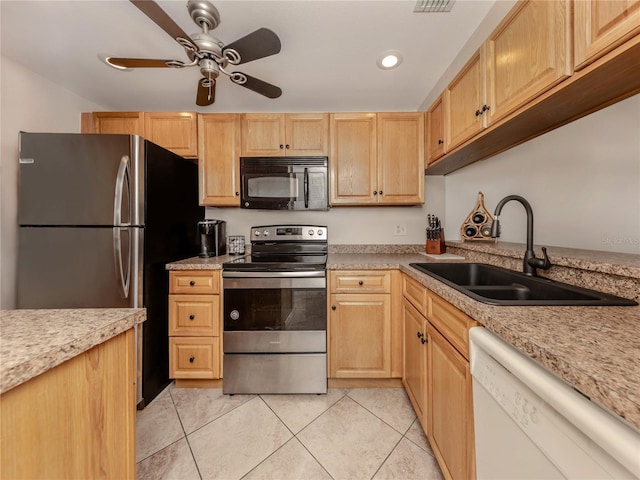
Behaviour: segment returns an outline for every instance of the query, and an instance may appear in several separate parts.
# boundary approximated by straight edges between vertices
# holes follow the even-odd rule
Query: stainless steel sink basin
[[[635,301],[538,277],[528,276],[518,272],[486,264],[476,263],[411,263],[410,266],[437,279],[474,299],[487,304],[529,306],[538,305],[561,306],[630,306],[639,305]]]

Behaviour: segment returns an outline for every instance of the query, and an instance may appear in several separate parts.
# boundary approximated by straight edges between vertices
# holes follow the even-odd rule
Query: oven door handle
[[[304,202],[305,208],[309,208],[309,179],[308,168],[304,168],[304,182],[303,180],[304,188]]]
[[[290,271],[268,272],[231,271],[223,270],[222,276],[229,278],[313,278],[326,277],[326,270],[308,271]]]

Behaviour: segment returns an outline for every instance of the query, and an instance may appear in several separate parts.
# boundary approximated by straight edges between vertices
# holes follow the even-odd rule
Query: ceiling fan
[[[269,98],[278,98],[282,93],[281,88],[241,72],[228,70],[229,66],[238,65],[279,53],[281,49],[280,38],[268,28],[261,28],[227,45],[209,33],[220,24],[220,15],[216,8],[207,0],[188,0],[187,8],[193,21],[202,29],[202,33],[197,33],[189,36],[169,17],[154,0],[129,0],[140,10],[181,45],[185,50],[191,62],[186,63],[178,60],[126,58],[106,57],[105,61],[116,69],[143,68],[181,68],[198,66],[203,77],[199,80],[195,104],[205,107],[214,103],[216,79],[222,73],[228,76],[233,83],[242,86]]]

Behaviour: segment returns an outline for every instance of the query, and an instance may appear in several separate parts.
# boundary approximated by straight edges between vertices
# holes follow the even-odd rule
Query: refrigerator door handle
[[[128,228],[114,227],[113,230],[113,239],[114,261],[116,276],[119,281],[119,290],[122,298],[128,298],[130,285],[131,275],[131,234]],[[124,267],[122,247],[122,230],[126,230],[129,241],[129,245],[127,249],[127,254],[128,258],[126,262],[127,267],[125,271]]]
[[[118,226],[122,225],[122,206],[125,183],[128,190],[130,189],[130,161],[129,156],[125,155],[121,158],[116,179],[114,201],[114,226]],[[130,192],[127,191],[128,198],[130,198]]]

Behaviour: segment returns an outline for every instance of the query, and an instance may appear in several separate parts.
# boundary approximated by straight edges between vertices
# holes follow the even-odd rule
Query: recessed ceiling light
[[[378,67],[386,70],[394,68],[400,65],[403,59],[402,55],[399,51],[395,50],[389,50],[384,52],[378,57],[377,62]]]

